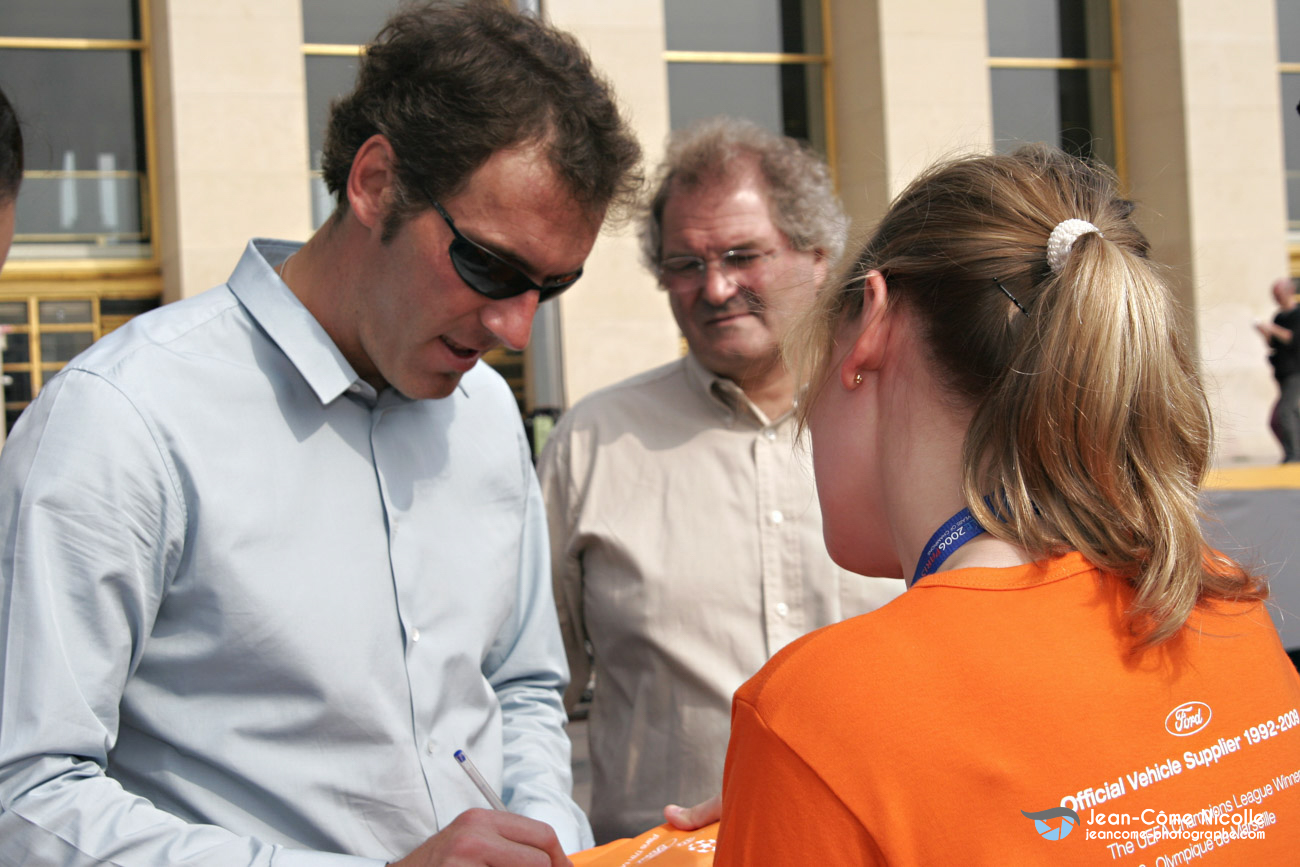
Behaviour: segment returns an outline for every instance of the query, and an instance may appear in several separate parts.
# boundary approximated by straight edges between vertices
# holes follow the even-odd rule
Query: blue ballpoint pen
[[[494,810],[508,812],[506,805],[485,779],[463,750],[456,750],[454,756],[476,787],[489,802]]]

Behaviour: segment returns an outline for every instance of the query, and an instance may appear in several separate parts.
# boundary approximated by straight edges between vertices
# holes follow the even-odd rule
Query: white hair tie
[[[1059,274],[1063,268],[1068,255],[1073,244],[1080,236],[1090,233],[1102,234],[1096,226],[1088,221],[1080,219],[1067,219],[1057,224],[1049,236],[1046,255],[1047,261],[1053,273]]]

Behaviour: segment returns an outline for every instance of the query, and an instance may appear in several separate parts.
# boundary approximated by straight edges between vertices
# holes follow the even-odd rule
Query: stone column
[[[987,24],[983,4],[957,0],[917,3],[912,0],[840,0],[831,4],[834,102],[837,130],[837,163],[841,194],[854,221],[854,237],[864,237],[872,222],[884,213],[891,199],[922,169],[939,159],[973,151],[987,152],[992,142],[992,117],[987,56]]]
[[[1273,280],[1287,273],[1286,222],[1282,145],[1280,93],[1275,3],[1271,0],[1244,0],[1229,4],[1208,0],[1146,0],[1120,4],[1127,153],[1131,194],[1140,203],[1139,222],[1152,240],[1154,258],[1172,268],[1171,277],[1189,313],[1189,325],[1202,359],[1217,425],[1217,462],[1270,461],[1281,455],[1267,428],[1268,413],[1276,394],[1263,342],[1251,326],[1254,319],[1271,316],[1274,306],[1268,291]]]
[[[590,256],[582,280],[560,299],[567,394],[571,403],[593,390],[681,356],[679,334],[666,297],[639,261],[635,222],[608,226]],[[662,0],[546,0],[542,10],[554,24],[575,34],[589,51],[596,66],[611,83],[646,152],[647,170],[658,164],[669,129],[666,70],[663,55],[665,44]]]
[[[150,13],[156,86],[157,162],[160,196],[158,219],[165,301],[193,295],[226,280],[251,236],[305,239],[310,231],[304,64],[302,52],[301,0],[152,0]]]

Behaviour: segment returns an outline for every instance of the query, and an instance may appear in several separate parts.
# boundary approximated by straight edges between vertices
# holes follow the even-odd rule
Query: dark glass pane
[[[141,298],[115,299],[103,298],[100,302],[100,310],[101,316],[135,316],[156,308],[160,305],[160,298],[156,297]]]
[[[30,363],[30,342],[28,333],[11,333],[6,336],[6,346],[3,352],[3,363]]]
[[[401,5],[400,0],[302,0],[304,43],[343,44],[364,44],[370,42],[382,27],[387,17]]]
[[[1047,142],[1080,156],[1098,159],[1113,166],[1115,159],[1115,144],[1109,70],[1034,70],[991,69],[991,83],[995,147],[1000,152],[1008,152],[1027,142]]]
[[[142,125],[140,121],[138,51],[72,51],[1,49],[0,54],[0,83],[23,121],[26,171],[98,169],[102,157],[108,156],[116,170],[140,170],[144,168]]]
[[[821,9],[818,0],[767,0],[757,3],[752,0],[713,0],[707,3],[696,0],[664,0],[667,49],[672,50],[804,53],[818,54],[823,51]]]
[[[1288,208],[1288,231],[1293,234],[1300,234],[1300,172],[1295,172],[1288,170],[1286,174],[1286,189]]]
[[[357,57],[309,56],[305,57],[306,87],[311,171],[319,173],[322,151],[331,102],[352,90],[357,70]],[[329,193],[322,179],[316,173],[311,181],[311,201],[314,227],[321,226],[334,210],[335,200]]]
[[[14,425],[23,411],[22,409],[7,409],[5,414],[6,416],[6,432],[11,431]]]
[[[1283,62],[1300,62],[1300,0],[1277,0],[1278,17],[1279,59]],[[1288,104],[1294,114],[1294,101]]]
[[[148,256],[148,230],[144,215],[146,187],[139,58],[134,51],[56,51],[0,49],[0,84],[23,119],[26,175],[17,204],[15,259],[54,255],[66,257]],[[75,252],[62,242],[79,242],[83,247]],[[39,245],[54,245],[52,254]]]
[[[800,138],[820,152],[825,153],[825,129],[821,66],[815,65],[669,63],[668,67],[671,128],[680,129],[699,120],[721,114],[746,118],[771,131]]]
[[[821,96],[821,68],[802,65],[783,65],[779,68],[781,83],[782,129],[784,134],[805,142],[813,143],[821,152],[825,152],[823,137],[824,128],[823,103]],[[811,99],[815,92],[816,100]]]
[[[92,332],[47,332],[40,335],[42,365],[57,362],[65,362],[70,360],[78,354],[88,348],[95,341]]]
[[[9,402],[30,401],[33,397],[31,385],[31,374],[27,372],[13,372],[8,374],[9,380],[4,389],[4,401]]]
[[[28,304],[24,301],[0,302],[0,324],[24,324],[28,322]]]
[[[145,178],[138,173],[114,169],[109,161],[99,163],[99,169],[60,171],[53,176],[28,176],[20,189],[17,210],[16,243],[21,244],[76,242],[104,247],[99,255],[113,255],[109,245],[119,242],[147,242],[141,206],[147,195],[144,189]],[[15,258],[30,258],[35,252],[21,245],[15,251]]]
[[[306,56],[305,63],[308,121],[309,126],[310,166],[311,170],[320,170],[321,156],[331,102],[352,91],[357,71],[357,58],[332,56]]]
[[[1112,55],[1109,9],[1109,0],[987,0],[987,13],[990,57],[1076,58],[1109,59]]]
[[[1300,101],[1300,74],[1283,74],[1281,78],[1285,164],[1287,187],[1288,222],[1292,231],[1300,231],[1300,117],[1297,113],[1295,107]]]
[[[38,303],[38,318],[42,324],[89,323],[93,321],[93,302],[86,300],[76,300],[72,301],[42,301]]]
[[[136,0],[4,0],[0,5],[0,35],[27,37],[64,37],[110,39],[139,39],[138,14]]]

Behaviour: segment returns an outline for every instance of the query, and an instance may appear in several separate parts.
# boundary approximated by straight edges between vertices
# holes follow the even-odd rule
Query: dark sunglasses
[[[576,282],[582,276],[582,269],[556,278],[549,278],[539,286],[515,266],[461,234],[451,217],[437,201],[431,203],[447,224],[454,236],[449,248],[449,256],[458,274],[473,290],[491,299],[500,300],[512,298],[532,290],[539,291],[540,302],[544,302],[558,295]]]

